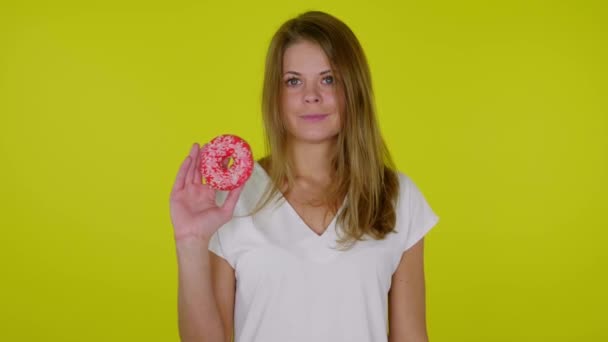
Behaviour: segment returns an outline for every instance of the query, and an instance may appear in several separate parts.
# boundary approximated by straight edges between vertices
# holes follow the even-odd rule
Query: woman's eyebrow
[[[296,75],[301,76],[301,73],[300,73],[293,71],[288,71],[284,74],[290,74],[288,73],[294,74]],[[331,70],[326,70],[320,73],[318,74],[321,75],[331,72]]]

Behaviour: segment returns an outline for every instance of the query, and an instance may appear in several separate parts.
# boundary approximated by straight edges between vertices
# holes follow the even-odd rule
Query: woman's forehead
[[[316,44],[302,42],[289,47],[285,52],[283,58],[283,72],[294,71],[301,74],[304,73],[319,73],[331,69],[329,61],[324,51]]]

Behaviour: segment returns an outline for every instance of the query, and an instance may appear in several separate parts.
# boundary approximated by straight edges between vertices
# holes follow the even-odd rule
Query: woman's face
[[[338,85],[336,78],[325,53],[317,44],[307,41],[301,41],[287,48],[283,57],[283,70],[282,115],[287,131],[293,139],[309,142],[319,142],[331,139],[337,135],[340,129],[343,104],[343,93]],[[323,117],[306,117],[315,114],[323,114]]]

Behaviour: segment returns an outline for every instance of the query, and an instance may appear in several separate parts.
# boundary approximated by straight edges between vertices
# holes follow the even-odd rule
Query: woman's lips
[[[307,114],[309,115],[304,115],[300,117],[304,119],[304,120],[311,121],[318,121],[323,120],[326,116],[327,118],[328,114]]]

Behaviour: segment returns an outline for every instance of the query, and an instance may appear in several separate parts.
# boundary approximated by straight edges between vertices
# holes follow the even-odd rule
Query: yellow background
[[[1,236],[0,341],[178,341],[176,259],[169,213],[169,194],[177,169],[193,142],[203,143],[222,133],[235,133],[250,141],[257,159],[263,151],[260,106],[263,59],[272,34],[284,20],[308,9],[325,10],[346,22],[359,38],[370,61],[382,131],[401,170],[412,177],[442,220],[426,238],[427,319],[431,341],[606,341],[608,222],[608,85],[607,7],[603,1],[377,1],[370,3],[312,1],[220,2],[81,2],[3,1],[0,7],[0,140]]]

